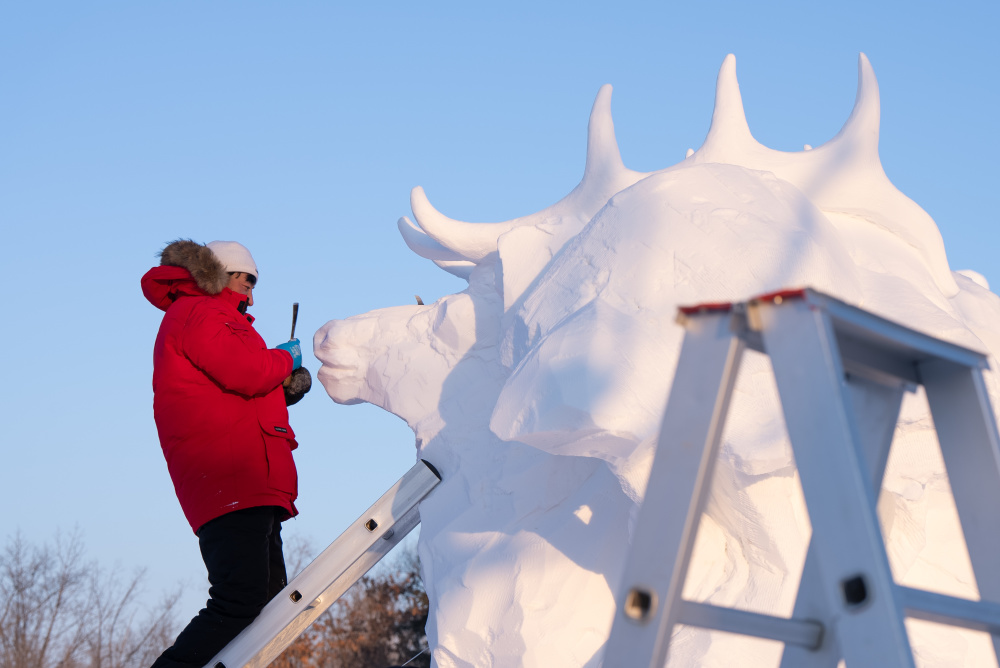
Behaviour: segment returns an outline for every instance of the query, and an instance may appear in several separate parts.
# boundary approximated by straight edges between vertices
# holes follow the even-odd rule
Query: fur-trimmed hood
[[[168,244],[160,253],[161,261],[161,266],[174,266],[187,269],[198,286],[209,295],[219,294],[228,283],[229,277],[223,265],[210,248],[190,240],[179,239]]]
[[[160,253],[161,265],[150,269],[141,279],[142,291],[147,300],[159,309],[166,311],[175,300],[182,296],[213,296],[221,294],[228,284],[229,277],[222,263],[208,247],[189,240],[181,239],[168,244]]]

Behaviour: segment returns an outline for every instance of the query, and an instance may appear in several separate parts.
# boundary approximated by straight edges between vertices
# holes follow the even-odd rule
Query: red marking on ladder
[[[691,306],[685,306],[679,307],[679,312],[684,315],[695,315],[701,313],[711,312],[720,313],[729,312],[732,308],[734,302],[718,302],[714,303],[704,303]]]
[[[723,313],[731,311],[734,305],[740,302],[707,302],[694,305],[678,307],[679,312],[686,316],[696,315],[702,313]],[[752,303],[767,302],[780,303],[787,299],[807,299],[807,290],[803,288],[796,289],[785,289],[764,294],[753,298],[747,301]]]
[[[755,302],[771,302],[780,303],[787,299],[807,299],[807,289],[801,288],[797,289],[786,289],[764,294],[753,298],[748,301]]]

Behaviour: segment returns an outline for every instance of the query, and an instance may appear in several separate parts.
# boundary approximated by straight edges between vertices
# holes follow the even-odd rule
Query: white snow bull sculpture
[[[431,607],[427,632],[437,666],[599,666],[610,627],[633,514],[645,490],[656,432],[673,374],[682,331],[673,323],[678,304],[741,299],[781,288],[807,285],[952,341],[1000,354],[1000,300],[975,272],[952,273],[932,218],[889,183],[878,158],[879,94],[871,66],[861,55],[856,106],[841,132],[826,144],[800,153],[777,152],[755,142],[746,124],[732,55],[722,64],[711,128],[703,146],[677,165],[645,175],[623,167],[610,116],[611,86],[601,88],[590,118],[586,167],[582,181],[566,198],[538,213],[502,223],[472,224],[450,220],[433,209],[418,186],[410,198],[416,224],[403,217],[398,226],[410,249],[469,282],[469,289],[426,306],[399,306],[330,322],[315,334],[315,354],[324,364],[317,376],[337,403],[371,402],[405,419],[416,435],[417,453],[439,467],[444,481],[423,504],[419,551]],[[749,609],[790,614],[810,530],[766,358],[751,355],[740,374],[710,507],[703,518],[686,596]],[[925,405],[919,396],[907,398],[879,508],[897,580],[958,595],[976,595]],[[776,665],[781,646],[682,628],[672,646],[670,665],[691,666]],[[921,663],[989,666],[990,644],[974,634],[917,624],[910,627]],[[998,379],[987,378],[996,405]]]

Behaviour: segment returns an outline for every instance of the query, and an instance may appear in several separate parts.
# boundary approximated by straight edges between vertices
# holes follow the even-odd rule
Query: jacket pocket
[[[286,439],[295,443],[290,445],[291,449],[298,445],[295,442],[295,435],[292,429],[288,423],[284,421],[274,420],[260,420],[261,427],[265,434]]]
[[[297,474],[291,450],[297,446],[292,429],[286,422],[262,422],[261,427],[264,433],[264,437],[268,467],[267,483],[270,488],[291,494],[293,499],[297,494]]]

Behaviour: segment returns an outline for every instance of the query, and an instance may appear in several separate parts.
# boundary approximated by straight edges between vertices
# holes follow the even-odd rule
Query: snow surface
[[[856,106],[841,132],[827,143],[801,152],[772,151],[756,142],[748,130],[731,54],[720,68],[712,126],[703,145],[675,166],[649,174],[628,170],[621,162],[610,113],[611,86],[601,88],[591,114],[585,176],[570,194],[542,212],[496,224],[453,221],[434,210],[419,186],[410,196],[415,223],[404,217],[398,225],[410,249],[469,281],[469,289],[426,306],[398,306],[330,322],[315,334],[314,352],[324,365],[317,375],[335,402],[371,402],[403,418],[415,432],[418,456],[435,463],[444,480],[421,507],[420,553],[432,611],[427,630],[436,666],[599,666],[609,631],[632,522],[645,491],[656,432],[675,367],[682,331],[674,322],[678,304],[744,299],[770,290],[807,285],[947,340],[989,352],[994,369],[1000,352],[1000,300],[975,271],[951,272],[934,220],[889,182],[878,159],[879,91],[869,61],[861,54]],[[752,610],[791,614],[810,528],[767,360],[751,352],[743,363],[708,509],[702,521],[685,596]],[[965,597],[978,596],[924,398],[919,394],[906,397],[879,506],[895,577],[901,583]],[[680,627],[672,644],[670,666],[729,666],[777,666],[781,644]],[[919,665],[993,666],[992,648],[985,635],[909,621]],[[986,379],[995,407],[1000,397],[998,377],[991,371]]]

